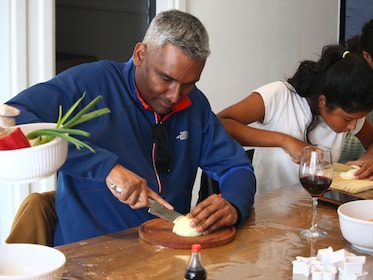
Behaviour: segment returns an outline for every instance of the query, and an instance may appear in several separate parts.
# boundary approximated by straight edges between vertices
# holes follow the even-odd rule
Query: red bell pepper
[[[0,150],[9,150],[20,149],[24,148],[31,147],[29,140],[27,138],[19,127],[15,129],[10,133],[4,136],[0,137]]]

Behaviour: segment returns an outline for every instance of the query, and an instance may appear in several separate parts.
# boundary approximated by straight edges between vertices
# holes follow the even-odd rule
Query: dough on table
[[[353,175],[355,174],[354,173],[359,169],[360,169],[360,167],[355,165],[351,165],[351,169],[347,170],[349,171],[344,172],[340,172],[339,176],[343,179],[349,180],[354,179],[357,177]]]

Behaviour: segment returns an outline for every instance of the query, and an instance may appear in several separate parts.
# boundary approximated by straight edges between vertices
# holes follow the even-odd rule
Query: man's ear
[[[135,66],[137,66],[141,65],[145,58],[146,50],[146,45],[142,43],[137,43],[135,46],[133,53],[133,61]]]

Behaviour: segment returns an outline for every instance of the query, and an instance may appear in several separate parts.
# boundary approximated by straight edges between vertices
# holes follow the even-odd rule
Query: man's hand
[[[210,196],[201,202],[187,215],[190,218],[194,218],[190,225],[193,227],[197,227],[197,231],[201,232],[205,235],[209,234],[218,229],[224,226],[231,226],[236,223],[238,218],[238,214],[236,208],[229,202],[220,196],[215,194]]]
[[[120,201],[124,203],[129,205],[133,209],[137,209],[145,207],[148,207],[148,198],[151,198],[159,202],[168,208],[172,210],[174,208],[168,202],[163,199],[155,192],[148,187],[146,180],[131,171],[120,165],[116,164],[111,171],[107,177],[106,182],[110,190],[115,197]]]
[[[20,113],[18,109],[5,104],[0,104],[0,127],[6,127],[13,126],[15,125],[15,121],[14,117],[18,115]]]

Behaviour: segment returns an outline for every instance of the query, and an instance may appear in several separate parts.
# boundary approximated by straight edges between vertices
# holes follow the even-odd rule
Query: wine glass
[[[332,181],[333,175],[333,166],[330,148],[319,146],[308,146],[304,147],[299,169],[299,174],[300,182],[305,190],[312,196],[313,204],[311,228],[300,231],[302,236],[310,238],[325,237],[328,233],[317,228],[317,223],[315,222],[317,211],[318,198],[328,189]]]

